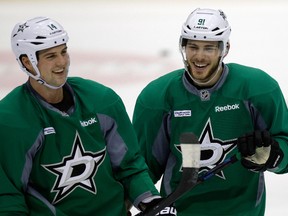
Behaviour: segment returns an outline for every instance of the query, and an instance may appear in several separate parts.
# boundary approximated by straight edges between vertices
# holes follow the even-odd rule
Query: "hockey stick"
[[[198,173],[200,166],[200,151],[201,153],[200,145],[196,136],[192,133],[186,133],[181,135],[180,139],[182,152],[182,160],[183,166],[182,164],[183,169],[182,176],[179,184],[175,191],[168,196],[153,207],[144,212],[140,215],[147,216],[154,216],[166,207],[170,206],[173,203],[187,192],[199,184],[210,178],[215,175],[221,171],[226,167],[234,163],[240,159],[240,154],[236,154],[229,158],[224,161],[202,175],[198,177]]]

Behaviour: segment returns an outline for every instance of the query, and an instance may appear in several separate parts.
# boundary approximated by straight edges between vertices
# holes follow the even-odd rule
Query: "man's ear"
[[[23,66],[29,70],[32,68],[32,65],[29,59],[26,55],[24,55],[20,57],[20,61],[22,62]]]
[[[230,42],[227,42],[226,46],[226,50],[224,56],[225,58],[228,54],[230,49]]]

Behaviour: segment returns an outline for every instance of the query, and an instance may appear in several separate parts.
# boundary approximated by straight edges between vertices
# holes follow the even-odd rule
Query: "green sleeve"
[[[28,215],[28,212],[27,207],[25,204],[25,199],[22,192],[15,186],[8,177],[1,165],[0,168],[0,214],[1,216],[16,215]]]
[[[116,103],[105,111],[114,120],[117,125],[117,131],[126,147],[126,152],[120,163],[118,167],[114,168],[115,177],[121,182],[125,188],[125,191],[130,200],[134,201],[138,199],[136,198],[154,195],[160,195],[154,184],[149,176],[148,170],[147,166],[143,157],[140,153],[136,135],[133,127],[124,105],[122,101],[119,97]],[[141,185],[141,187],[138,186]]]
[[[270,75],[259,69],[246,67],[236,64],[229,64],[230,73],[237,74],[237,79],[243,81],[241,82],[235,80],[234,82],[230,81],[228,85],[226,85],[225,94],[238,95],[250,104],[256,108],[252,112],[250,109],[255,129],[267,129],[271,133],[273,137],[279,144],[284,154],[284,157],[278,168],[272,171],[276,173],[288,173],[288,117],[287,106],[281,89],[277,81],[270,76]]]
[[[279,144],[284,154],[284,158],[283,159],[277,168],[272,171],[278,173],[288,173],[288,115],[287,106],[285,100],[281,91],[280,87],[277,87],[269,94],[261,96],[258,96],[258,100],[255,103],[255,107],[259,107],[259,111],[264,119],[267,125],[268,129],[273,136],[273,137]]]
[[[146,97],[141,94],[138,98],[134,111],[133,118],[133,125],[135,129],[136,133],[138,137],[138,141],[141,149],[141,153],[145,158],[147,164],[149,168],[151,179],[156,183],[161,177],[164,172],[167,160],[169,156],[170,150],[169,143],[167,135],[166,127],[165,123],[169,115],[168,111],[165,111],[165,108],[161,110],[161,106],[149,103],[149,108],[146,104],[144,105],[143,97]],[[158,107],[156,108],[152,107]]]

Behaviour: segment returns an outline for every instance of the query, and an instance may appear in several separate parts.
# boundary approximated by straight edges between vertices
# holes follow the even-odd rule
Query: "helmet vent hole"
[[[216,31],[220,29],[217,27],[215,28],[211,31]]]
[[[38,45],[40,45],[44,43],[42,42],[31,42],[31,44]]]
[[[223,34],[223,32],[219,32],[221,33],[215,34],[218,36]]]
[[[187,24],[187,28],[191,30],[190,26],[188,25]]]
[[[43,42],[30,42],[35,45],[39,45],[43,44]],[[37,36],[36,39],[46,39],[46,37],[41,36]]]
[[[221,30],[217,27],[212,30],[212,31],[216,31]],[[223,31],[217,34],[215,35],[218,36],[219,36],[223,34]]]

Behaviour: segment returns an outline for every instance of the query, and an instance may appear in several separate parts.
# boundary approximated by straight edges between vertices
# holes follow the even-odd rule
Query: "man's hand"
[[[283,158],[283,153],[278,144],[271,136],[269,131],[255,131],[238,138],[237,143],[238,149],[242,157],[241,162],[243,166],[250,170],[260,172],[266,171],[268,169],[272,169],[278,166]]]
[[[151,201],[147,202],[141,202],[139,205],[139,209],[142,211],[135,216],[141,216],[145,214],[145,212],[152,208],[164,198],[156,198]],[[174,206],[168,206],[166,207],[158,213],[155,215],[160,216],[177,216],[177,212]]]

